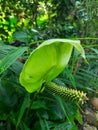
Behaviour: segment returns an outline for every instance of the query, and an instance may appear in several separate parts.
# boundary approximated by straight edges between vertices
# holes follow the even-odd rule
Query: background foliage
[[[19,76],[22,68],[25,61],[28,57],[31,51],[37,47],[43,41],[47,39],[54,38],[66,38],[75,39],[80,38],[83,46],[86,52],[86,56],[89,63],[89,65],[85,64],[82,59],[78,56],[77,51],[74,50],[69,64],[66,69],[53,81],[61,85],[78,89],[88,93],[88,98],[98,96],[98,41],[97,37],[98,33],[97,11],[98,1],[96,0],[78,0],[80,1],[74,0],[47,0],[20,0],[22,1],[11,0],[3,1],[5,0],[0,0],[0,62],[0,129],[3,130],[7,129],[10,130],[16,129],[25,130],[34,130],[32,129],[41,130],[68,130],[78,130],[78,125],[82,125],[83,121],[81,115],[80,107],[76,104],[69,102],[65,101],[59,97],[50,93],[47,91],[40,93],[29,94],[20,85],[19,80]]]
[[[98,23],[96,19],[97,19],[97,9],[98,1],[96,0],[90,0],[92,1],[87,0],[81,1],[70,0],[68,1],[64,0],[58,1],[60,0],[54,1],[56,0],[47,0],[49,1],[43,0],[38,1],[36,0],[27,0],[17,1],[9,0],[4,2],[4,0],[0,0],[0,36],[1,40],[8,42],[12,42],[13,40],[17,40],[17,38],[12,36],[14,33],[18,31],[21,35],[20,41],[23,36],[24,39],[24,37],[31,41],[34,40],[39,40],[57,37],[63,38],[88,37],[96,37],[97,35],[97,31]],[[25,32],[23,31],[23,33],[19,31],[24,30],[25,28]]]

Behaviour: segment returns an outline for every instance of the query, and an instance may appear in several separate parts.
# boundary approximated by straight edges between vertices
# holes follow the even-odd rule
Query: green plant
[[[24,62],[28,57],[28,47],[16,47],[3,44],[0,40],[0,63],[1,61],[0,68],[6,67],[1,71],[0,78],[0,129],[11,129],[11,130],[15,129],[34,130],[32,129],[39,130],[45,130],[50,129],[55,130],[63,130],[67,129],[72,130],[79,130],[78,125],[79,123],[82,127],[83,121],[81,113],[81,109],[86,105],[81,106],[75,103],[68,100],[67,101],[68,97],[64,98],[62,98],[53,92],[54,90],[50,91],[48,86],[44,89],[45,83],[42,84],[43,92],[36,93],[29,93],[22,87],[21,86],[19,82],[19,76],[23,67],[24,63]],[[97,51],[98,46],[95,40],[89,42],[87,38],[87,44],[82,44],[86,52],[86,56],[89,63],[89,65],[83,63],[81,57],[77,55],[79,54],[75,48],[72,52],[71,58],[69,62],[63,71],[55,78],[54,78],[52,82],[47,83],[47,85],[52,84],[56,85],[59,89],[63,89],[59,87],[61,86],[65,86],[62,88],[70,90],[75,90],[75,91],[79,90],[83,91],[87,93],[89,98],[94,96],[98,96],[98,62],[98,49]],[[22,61],[19,61],[18,57],[22,59]],[[32,48],[29,48],[29,51],[32,51]],[[55,90],[56,92],[60,92],[56,89]],[[92,42],[89,46],[88,43]],[[35,44],[34,47],[35,49]]]
[[[26,62],[22,71],[20,75],[20,82],[25,88],[28,92],[33,92],[38,91],[40,90],[42,86],[44,86],[50,90],[57,93],[57,94],[61,95],[66,98],[71,97],[68,99],[70,99],[77,102],[77,101],[83,103],[87,98],[86,99],[86,94],[82,93],[72,90],[68,89],[64,89],[62,86],[61,89],[52,83],[49,83],[62,72],[68,63],[72,52],[73,46],[75,47],[85,60],[85,54],[83,49],[79,41],[74,40],[60,39],[51,39],[53,40],[48,40],[46,41],[36,49],[32,52],[30,56]],[[63,94],[64,92],[64,96]]]
[[[87,93],[88,97],[98,97],[98,46],[97,29],[98,25],[97,18],[97,6],[98,1],[90,0],[79,1],[65,0],[50,0],[28,0],[16,1],[11,0],[3,1],[5,0],[0,0],[0,38],[4,43],[9,45],[5,45],[0,41],[0,130],[6,130],[4,129],[13,130],[51,130],[66,130],[79,130],[83,123],[81,109],[83,113],[83,108],[89,105],[89,101],[86,105],[81,106],[71,101],[79,101],[80,98],[76,100],[71,96],[75,95],[70,92],[72,91],[77,92],[82,91]],[[41,43],[47,39],[58,38],[62,38],[79,39],[86,53],[86,57],[89,63],[89,66],[83,62],[76,49],[73,50],[69,63],[61,73],[50,82],[46,83],[42,83],[41,87],[39,89],[38,93],[29,93],[20,85],[19,81],[19,77],[25,61],[28,57],[31,51],[37,47]],[[69,91],[68,95],[61,90],[65,89]],[[54,86],[57,88],[54,91]],[[19,47],[13,47],[17,45]],[[26,45],[28,47],[22,47]],[[77,93],[75,96],[77,99],[77,95]],[[64,96],[66,98],[60,98]]]

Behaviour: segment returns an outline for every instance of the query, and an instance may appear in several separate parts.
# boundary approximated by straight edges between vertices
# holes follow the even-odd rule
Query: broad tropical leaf
[[[37,48],[33,51],[26,62],[22,71],[20,75],[20,82],[22,86],[24,86],[27,91],[32,92],[40,90],[41,87],[44,82],[50,82],[52,80],[61,73],[68,63],[69,59],[70,59],[73,47],[75,47],[85,60],[85,54],[83,49],[80,43],[80,41],[76,40],[58,39],[52,39],[44,42]]]

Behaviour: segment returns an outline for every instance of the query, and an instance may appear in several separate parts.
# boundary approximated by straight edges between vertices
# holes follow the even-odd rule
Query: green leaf
[[[98,49],[92,48],[90,49],[95,52],[97,55],[98,53]]]
[[[76,89],[76,83],[74,77],[71,72],[68,68],[67,66],[66,68],[66,74],[71,82],[74,88]]]
[[[80,124],[82,125],[83,123],[82,117],[80,111],[77,109],[75,117]]]
[[[14,40],[17,40],[23,42],[28,43],[29,39],[30,39],[30,35],[28,31],[28,30],[25,29],[14,33],[13,36]]]
[[[49,130],[49,126],[47,121],[41,118],[40,114],[38,112],[37,114],[39,118],[41,129],[42,130]]]
[[[49,82],[59,75],[64,69],[68,63],[71,56],[72,50],[74,46],[82,56],[85,60],[85,53],[80,43],[81,42],[77,40],[59,39],[52,39],[44,42],[37,48],[32,52],[25,64],[20,76],[20,81],[21,85],[25,87],[25,89],[29,92],[39,91],[41,87],[44,82]]]
[[[54,130],[77,130],[77,128],[75,124],[74,125],[70,122],[66,121],[67,122],[61,123],[58,125],[57,124]]]
[[[26,130],[30,130],[30,128],[28,128],[28,126],[23,122],[22,121],[23,129]]]
[[[1,86],[1,80],[0,83],[0,114],[3,112],[7,111],[8,112],[6,109],[6,108],[10,107],[11,102],[8,94],[7,93],[6,89],[5,88]]]
[[[16,126],[18,127],[20,123],[24,113],[27,107],[28,102],[29,98],[29,94],[28,92],[24,98],[24,100],[20,109],[18,118]]]
[[[32,104],[31,109],[35,110],[33,109],[37,110],[35,109],[42,109],[40,108],[44,109],[48,109],[46,106],[45,102],[41,101],[34,101]]]
[[[70,128],[67,129],[74,130],[78,130],[76,125],[74,121],[75,118],[73,113],[73,109],[71,107],[70,108],[66,102],[65,104],[65,101],[61,99],[61,98],[57,96],[56,98],[59,103],[62,110],[67,119],[67,120],[70,124],[71,125]],[[68,127],[70,127],[66,125],[66,130],[67,128]]]
[[[10,21],[11,26],[12,24],[16,24],[17,20],[15,17],[12,17],[9,19]]]
[[[11,50],[0,62],[0,74],[1,74],[13,64],[17,59],[19,57],[25,52],[27,48],[25,47],[21,47],[23,48],[19,48]]]

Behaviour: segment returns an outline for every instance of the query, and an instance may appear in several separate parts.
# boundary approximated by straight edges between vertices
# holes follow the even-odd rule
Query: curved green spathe
[[[80,41],[76,40],[58,39],[52,39],[44,42],[32,52],[25,64],[22,71],[20,75],[20,81],[21,85],[25,87],[25,89],[29,92],[39,91],[41,87],[44,82],[49,82],[55,78],[55,77],[59,75],[66,66],[67,65],[71,55],[73,47],[74,47],[79,51],[77,52],[81,53],[82,57],[85,58],[85,54],[83,49],[80,43]]]

